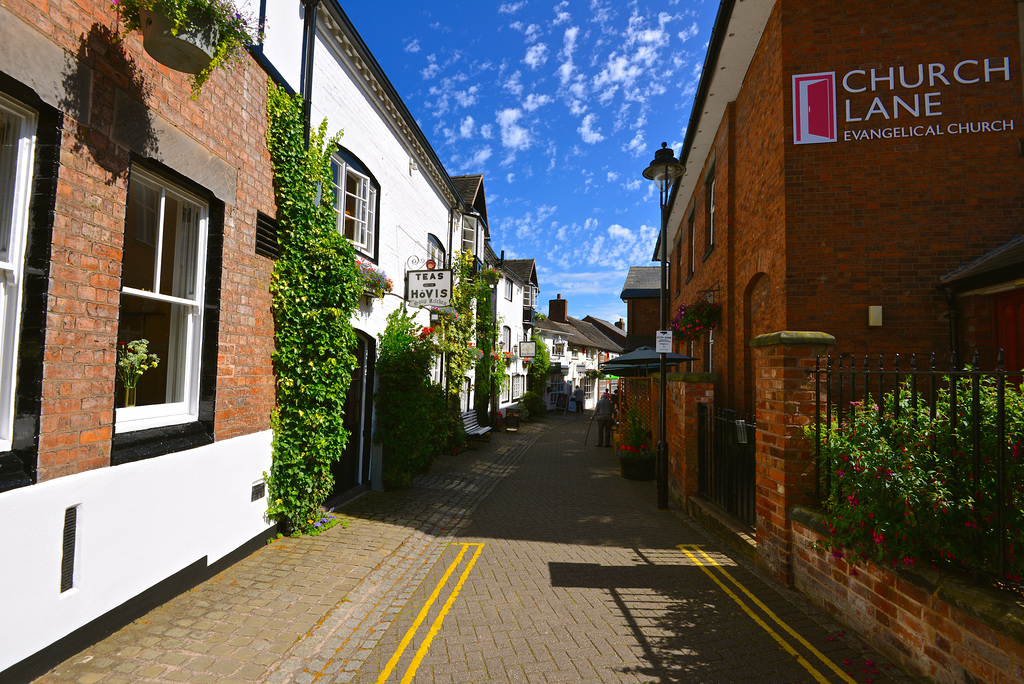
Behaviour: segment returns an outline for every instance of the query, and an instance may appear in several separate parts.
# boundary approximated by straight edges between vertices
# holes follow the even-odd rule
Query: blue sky
[[[641,175],[663,140],[680,152],[718,4],[715,0],[588,1],[526,0],[499,2],[453,0],[445,3],[419,2],[343,3],[344,9],[416,119],[450,175],[484,174],[492,246],[508,258],[535,258],[541,287],[540,311],[559,293],[568,300],[569,315],[581,318],[588,314],[612,321],[627,314],[619,295],[630,265],[650,265],[660,219],[656,188]]]

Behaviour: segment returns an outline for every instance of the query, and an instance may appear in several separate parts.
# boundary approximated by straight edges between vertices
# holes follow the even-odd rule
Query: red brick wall
[[[837,83],[840,133],[867,127],[1014,120],[1013,131],[851,142],[792,146],[792,114],[784,108],[786,167],[787,280],[787,329],[828,331],[837,337],[837,350],[878,353],[949,352],[946,302],[938,286],[938,277],[1019,235],[1024,225],[1024,186],[1006,179],[1019,178],[1024,164],[1017,143],[1024,130],[1017,4],[1010,2],[977,3],[964,0],[836,3],[825,0],[782,0],[783,82],[789,107],[791,75],[836,70],[837,80],[850,70],[907,66],[915,79],[917,64],[944,63],[948,73],[960,60],[1010,57],[1011,80],[965,85],[956,83],[910,90],[900,87],[897,72],[896,90],[849,94]],[[863,115],[876,95],[891,109],[893,95],[909,96],[936,90],[942,116],[845,123],[844,99],[850,98],[855,115]],[[883,305],[884,326],[867,327],[867,306]],[[823,39],[830,49],[820,50]]]
[[[635,344],[653,345],[656,331],[660,329],[660,299],[634,299],[627,302],[627,340],[631,346]]]
[[[722,406],[748,411],[752,403],[750,338],[776,330],[824,330],[836,336],[835,352],[878,353],[949,353],[948,308],[938,278],[1024,231],[1024,186],[1006,180],[1020,176],[1024,162],[1016,142],[1024,132],[1017,8],[1015,2],[974,4],[963,0],[837,3],[826,0],[780,0],[771,14],[737,97],[719,123],[712,155],[716,178],[716,247],[702,259],[706,217],[705,166],[682,215],[683,247],[674,247],[673,266],[688,269],[687,218],[694,212],[697,253],[694,276],[673,300],[672,311],[705,289],[719,287],[716,297],[723,305],[723,323],[715,333],[716,392]],[[793,145],[791,76],[833,70],[839,80],[850,70],[907,66],[915,77],[917,64],[944,62],[948,74],[960,60],[1010,57],[1011,81],[937,87],[943,116],[869,121],[871,128],[921,123],[943,125],[963,121],[1014,120],[1014,131]],[[884,99],[932,91],[900,89],[894,91],[850,94],[837,84],[840,134],[866,125],[845,121],[844,99],[866,111],[874,94]],[[883,305],[883,327],[867,327],[867,306]],[[968,320],[984,345],[980,313],[968,312]]]
[[[714,400],[714,384],[712,378],[695,374],[668,374],[669,383],[666,389],[666,420],[669,463],[668,481],[670,501],[680,507],[687,498],[698,493],[698,418],[697,413],[699,404],[712,405]]]
[[[140,36],[132,33],[119,43],[111,41],[115,17],[107,0],[85,0],[75,3],[7,3],[7,7],[92,69],[90,120],[81,123],[65,115],[54,227],[46,328],[37,478],[44,480],[108,465],[114,416],[115,356],[129,156],[147,151],[123,147],[112,135],[114,104],[117,89],[141,98],[154,115],[198,142],[238,172],[235,203],[225,206],[215,437],[221,439],[269,428],[269,416],[274,400],[270,356],[273,346],[268,287],[271,262],[253,255],[256,210],[274,215],[270,164],[265,142],[267,77],[251,60],[238,69],[217,69],[197,101],[189,100],[190,88],[184,76],[158,65],[142,51]]]
[[[993,684],[1008,684],[1024,681],[1024,646],[946,602],[935,592],[926,591],[916,584],[870,563],[851,566],[843,559],[812,548],[813,544],[829,541],[798,521],[793,521],[791,531],[794,548],[794,575],[796,588],[817,604],[834,614],[877,649],[907,670],[937,682],[953,682],[975,681]]]

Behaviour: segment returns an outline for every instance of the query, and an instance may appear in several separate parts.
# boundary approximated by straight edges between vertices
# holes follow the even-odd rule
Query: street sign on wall
[[[422,270],[407,272],[406,299],[410,305],[419,306],[450,306],[452,287],[452,270]]]

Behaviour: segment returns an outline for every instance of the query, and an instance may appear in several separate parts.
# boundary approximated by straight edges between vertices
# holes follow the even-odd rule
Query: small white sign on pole
[[[655,351],[658,353],[672,353],[672,343],[673,339],[671,330],[660,330],[656,332],[656,344]]]
[[[452,286],[452,270],[447,270],[408,271],[406,298],[409,304],[415,306],[450,306]]]

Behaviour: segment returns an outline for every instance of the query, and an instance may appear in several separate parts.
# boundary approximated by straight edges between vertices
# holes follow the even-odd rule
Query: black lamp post
[[[682,176],[685,170],[684,165],[675,158],[674,151],[663,141],[662,148],[656,151],[654,160],[643,172],[644,177],[655,182],[659,189],[660,198],[661,222],[659,237],[661,270],[660,295],[660,330],[668,330],[667,234],[668,208],[670,191],[674,181]],[[668,445],[666,439],[667,366],[665,352],[660,352],[660,395],[659,436],[656,458],[657,503],[659,509],[668,509]]]

